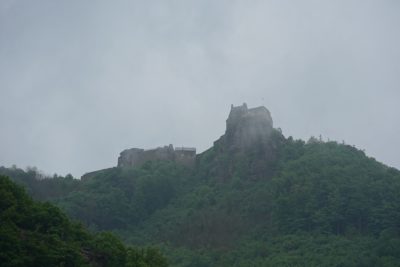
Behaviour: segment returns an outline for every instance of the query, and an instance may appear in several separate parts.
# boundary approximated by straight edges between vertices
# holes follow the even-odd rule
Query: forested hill
[[[80,224],[71,222],[58,208],[48,203],[35,202],[26,194],[22,187],[16,185],[5,176],[0,176],[0,265],[5,267],[56,266],[113,266],[117,267],[130,266],[146,266],[150,267],[167,266],[167,262],[157,250],[149,248],[145,249],[126,247],[121,241],[111,234],[106,232],[94,234],[90,233]]]
[[[284,137],[280,130],[274,129],[268,112],[263,109],[251,109],[244,106],[232,110],[227,122],[227,130],[210,149],[197,156],[196,164],[192,169],[169,161],[158,161],[148,162],[139,167],[113,168],[102,171],[86,180],[80,181],[65,178],[37,180],[27,183],[21,170],[1,169],[13,177],[12,171],[17,172],[20,181],[28,186],[32,194],[54,202],[71,216],[78,219],[93,230],[111,230],[123,238],[127,243],[160,246],[168,256],[172,266],[400,266],[400,172],[379,162],[352,146],[312,138],[307,142]],[[38,187],[46,193],[46,188],[60,188],[59,195],[40,193],[35,193]]]

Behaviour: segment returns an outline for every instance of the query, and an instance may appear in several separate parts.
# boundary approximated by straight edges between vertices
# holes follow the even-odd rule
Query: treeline
[[[149,162],[139,168],[114,168],[100,172],[84,181],[70,180],[66,178],[55,179],[39,186],[44,188],[54,182],[54,188],[65,188],[59,195],[48,198],[66,211],[70,215],[96,231],[111,230],[130,244],[151,245],[157,244],[168,257],[173,266],[367,266],[380,266],[389,267],[400,266],[400,172],[378,162],[353,146],[311,138],[308,142],[283,137],[277,130],[274,134],[269,151],[257,149],[232,153],[217,144],[199,156],[195,168],[189,169],[167,162]]]
[[[27,167],[26,170],[21,169],[15,166],[10,167],[12,168],[0,167],[0,174],[6,176],[10,177],[13,181],[25,187],[27,193],[31,196],[36,200],[45,201],[61,198],[78,189],[80,180],[74,178],[71,174],[64,176],[60,176],[56,174],[52,176],[47,175],[40,171],[35,167]]]

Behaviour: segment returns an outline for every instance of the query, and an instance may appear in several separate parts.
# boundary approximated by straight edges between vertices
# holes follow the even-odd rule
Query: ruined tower
[[[246,102],[241,106],[234,107],[232,104],[228,119],[226,120],[225,143],[232,149],[246,149],[255,145],[262,146],[268,143],[273,130],[273,122],[270,113],[264,106],[248,109]]]

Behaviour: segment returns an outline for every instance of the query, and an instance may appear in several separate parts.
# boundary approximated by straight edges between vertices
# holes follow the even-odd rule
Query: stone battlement
[[[156,161],[160,160],[165,161],[170,161],[187,166],[191,166],[195,163],[196,153],[196,148],[186,147],[180,147],[174,148],[171,144],[168,146],[160,147],[152,149],[146,149],[134,148],[125,150],[121,152],[118,161],[118,167],[133,167],[140,166],[148,161]]]

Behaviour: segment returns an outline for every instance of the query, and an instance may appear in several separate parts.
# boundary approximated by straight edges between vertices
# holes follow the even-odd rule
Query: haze
[[[265,105],[271,112],[275,127],[280,127],[285,135],[306,140],[313,135],[354,145],[385,164],[400,168],[400,126],[399,122],[400,76],[400,2],[395,0],[335,1],[84,1],[19,1],[1,0],[0,5],[0,152],[0,165],[35,166],[47,173],[72,174],[77,177],[89,171],[115,166],[119,152],[130,147],[150,148],[168,144],[197,147],[198,152],[205,150],[223,133],[231,104],[239,105],[245,102],[251,107]]]

